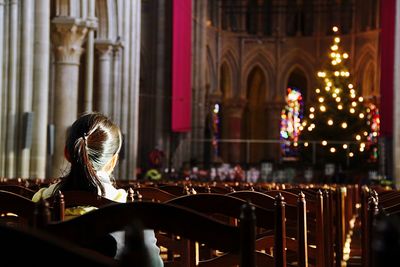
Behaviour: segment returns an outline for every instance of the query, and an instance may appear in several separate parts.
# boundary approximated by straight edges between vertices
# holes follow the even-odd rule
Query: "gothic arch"
[[[376,74],[376,65],[371,59],[365,66],[361,74],[362,75],[362,79],[360,80],[361,86],[360,91],[361,95],[367,98],[373,98],[371,97],[376,96],[379,94],[379,90],[377,89]]]
[[[310,79],[309,75],[306,74],[306,71],[302,65],[298,64],[295,64],[287,71],[288,73],[285,86],[285,90],[288,86],[292,86],[295,84],[289,84],[294,82],[290,79],[293,78],[293,75],[297,75],[305,79],[305,87],[303,88],[299,88],[302,92],[302,94],[305,100],[310,100],[310,95],[312,95],[312,89],[314,88],[310,88]],[[298,87],[303,87],[299,84],[304,84],[304,82],[300,81],[298,81],[299,85],[295,85]]]
[[[307,84],[306,93],[309,99],[312,89],[315,86],[316,82],[314,78],[316,72],[315,63],[315,59],[306,52],[302,50],[298,49],[293,49],[282,58],[281,62],[281,68],[279,72],[278,81],[279,84],[277,85],[278,91],[276,97],[278,100],[283,101],[285,96],[286,90],[286,86],[288,82],[290,74],[297,68],[301,70],[304,73],[307,80]]]
[[[243,65],[242,77],[246,77],[242,80],[241,93],[241,98],[247,98],[247,85],[249,74],[253,71],[255,67],[259,67],[264,75],[265,79],[266,88],[271,90],[267,90],[263,100],[264,101],[271,98],[274,94],[271,88],[275,88],[273,84],[274,80],[270,77],[274,77],[274,73],[272,61],[273,61],[269,55],[265,53],[258,52],[253,54],[253,56],[247,58],[247,59]]]
[[[366,92],[363,87],[366,86],[366,82],[373,82],[373,87],[377,87],[377,70],[375,57],[376,59],[376,52],[372,45],[365,45],[361,50],[360,55],[357,62],[355,66],[355,74],[356,88],[359,89],[359,93],[365,94]],[[366,71],[370,71],[369,75],[373,73],[374,77],[372,78],[366,76]],[[365,96],[372,94],[370,92]],[[374,70],[371,72],[371,68]]]
[[[233,52],[232,49],[229,49],[224,53],[223,54],[220,67],[222,71],[222,67],[225,63],[228,67],[229,65],[230,77],[230,86],[229,91],[226,91],[225,94],[226,98],[231,98],[237,95],[239,91],[239,81],[240,77],[238,67],[238,61]],[[222,77],[220,74],[220,79],[222,79]]]
[[[97,39],[104,40],[116,40],[117,36],[117,5],[115,0],[96,0],[95,10],[95,14],[98,20]]]

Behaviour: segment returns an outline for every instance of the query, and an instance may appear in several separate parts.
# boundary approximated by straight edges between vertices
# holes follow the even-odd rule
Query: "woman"
[[[48,198],[60,190],[61,192],[70,190],[85,191],[92,192],[114,201],[119,202],[126,202],[127,193],[124,189],[115,189],[111,175],[113,170],[116,165],[118,158],[118,154],[122,145],[122,137],[120,129],[106,117],[99,113],[86,113],[76,120],[68,130],[64,153],[66,158],[71,164],[69,173],[58,182],[47,188],[40,189],[33,197],[33,201],[38,201],[42,198]],[[145,241],[150,251],[151,257],[153,260],[152,266],[163,266],[162,260],[159,254],[160,251],[156,244],[156,239],[153,230],[144,230]],[[78,216],[95,209],[95,207],[76,207],[66,209],[65,214],[66,218]],[[116,232],[111,234],[116,241],[116,251],[110,253],[116,257],[119,257],[124,244],[123,232]]]

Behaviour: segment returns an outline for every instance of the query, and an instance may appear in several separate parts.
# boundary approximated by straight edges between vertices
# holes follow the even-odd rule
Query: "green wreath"
[[[151,180],[155,180],[153,181],[160,180],[161,178],[161,174],[158,170],[154,169],[149,169],[151,170],[148,170],[145,176],[147,176],[145,177]]]

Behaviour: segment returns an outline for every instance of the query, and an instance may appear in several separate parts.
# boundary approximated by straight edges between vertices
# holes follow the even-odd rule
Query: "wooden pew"
[[[268,245],[268,247],[273,247],[275,251],[274,256],[275,266],[286,266],[286,238],[285,207],[280,195],[278,199],[271,198],[271,209],[262,208],[256,205],[255,204],[256,225],[268,233],[260,238],[263,239],[256,242],[263,245]],[[187,208],[210,215],[222,215],[236,219],[239,219],[240,213],[240,207],[247,201],[227,195],[208,193],[202,193],[204,194],[189,195],[176,198],[169,201],[167,203]],[[272,220],[272,218],[277,218],[278,215],[278,219]],[[264,250],[267,247],[263,247]],[[259,264],[263,264],[261,261]]]
[[[77,246],[73,243],[62,240],[46,232],[35,229],[31,229],[11,227],[0,224],[0,234],[3,245],[0,251],[0,264],[5,267],[12,266],[75,266],[118,267],[117,262],[98,253]]]
[[[243,207],[242,212],[241,223],[239,227],[230,226],[217,221],[197,212],[185,208],[172,205],[152,202],[135,202],[131,203],[114,204],[105,206],[70,220],[61,222],[49,222],[41,227],[50,233],[84,246],[90,241],[109,233],[122,230],[133,220],[140,220],[143,225],[146,229],[153,229],[168,232],[195,241],[207,244],[209,246],[222,251],[239,255],[240,259],[240,266],[247,266],[251,267],[255,266],[255,227],[254,229],[255,220],[253,208],[250,204]],[[188,262],[182,262],[182,266],[194,266],[194,259],[189,257]]]

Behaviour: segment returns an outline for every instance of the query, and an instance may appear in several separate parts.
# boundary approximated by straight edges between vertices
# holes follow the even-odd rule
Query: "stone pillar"
[[[52,21],[54,29],[52,35],[52,42],[55,49],[55,84],[54,103],[56,103],[54,107],[55,141],[55,152],[52,170],[53,177],[58,177],[65,169],[67,163],[64,159],[64,149],[67,129],[77,118],[79,64],[81,54],[83,50],[82,46],[88,29],[77,19],[66,17],[57,17]]]
[[[50,0],[42,0],[40,1],[35,1],[35,25],[34,30],[35,34],[34,49],[34,58],[33,73],[34,77],[33,86],[33,109],[34,117],[33,121],[31,154],[30,161],[30,177],[44,178],[46,175],[46,152],[48,113],[49,78],[50,66]]]
[[[121,42],[119,40],[113,47],[113,61],[112,65],[113,65],[112,88],[112,115],[113,121],[119,125],[120,125],[121,121],[120,122],[121,110],[121,105],[122,101],[121,96],[121,50],[123,46]]]
[[[192,82],[192,90],[193,94],[192,99],[192,139],[204,139],[206,114],[205,108],[206,80],[206,70],[205,66],[207,65],[206,52],[206,35],[207,25],[206,27],[207,19],[207,1],[196,1],[194,6],[195,14],[197,18],[197,23],[195,23],[194,32],[195,39],[192,41],[193,53],[193,62],[194,66],[192,72],[193,81]],[[200,142],[192,142],[191,156],[201,162],[204,158],[204,144]]]
[[[83,106],[84,111],[92,111],[93,107],[93,79],[94,57],[94,32],[97,28],[97,19],[95,16],[95,0],[88,0],[87,5],[88,3],[88,10],[87,17],[88,29],[86,45],[86,75],[85,79],[84,102]]]
[[[3,87],[3,79],[0,79],[0,176],[4,176],[5,175],[4,171],[3,158],[4,160],[3,153],[5,144],[4,137],[4,129],[7,127],[3,127],[4,120],[3,105],[3,94],[5,90]],[[4,49],[3,42],[0,42],[0,74],[2,78],[3,76],[3,65],[4,57],[3,59]],[[4,22],[5,21],[4,14],[4,0],[0,0],[0,21]],[[4,23],[0,23],[0,40],[5,40],[4,27]]]
[[[108,116],[110,115],[110,108],[109,110],[110,102],[111,80],[111,70],[112,48],[112,42],[109,40],[96,40],[95,45],[98,57],[98,81],[97,98],[95,101],[95,109],[100,112]]]
[[[33,25],[34,7],[33,9],[34,2],[30,1],[24,1],[22,4],[22,23],[21,46],[21,70],[20,81],[21,95],[20,100],[19,129],[24,129],[23,124],[23,120],[25,112],[31,112],[32,108],[32,91],[33,83],[32,85],[33,71]],[[21,148],[17,171],[18,176],[24,178],[29,178],[29,169],[30,147],[25,147],[22,141],[19,148]],[[21,131],[20,140],[24,140],[26,133]]]
[[[120,171],[119,176],[120,179],[126,179],[127,175],[127,142],[128,122],[129,88],[129,84],[130,56],[130,15],[130,9],[131,1],[124,1],[123,30],[123,34],[122,39],[124,46],[121,60],[122,60],[121,72],[122,76],[121,83],[121,116],[120,127],[122,132],[124,136],[124,148],[125,148],[119,158],[119,162],[118,166]]]
[[[8,68],[8,82],[7,115],[6,142],[7,140],[6,149],[6,177],[11,178],[15,178],[16,174],[16,130],[17,122],[16,118],[17,114],[17,89],[18,54],[17,56],[19,44],[18,46],[18,2],[14,0],[9,2],[9,17],[10,21],[9,26],[9,48],[8,59],[9,63]]]
[[[283,103],[278,102],[276,103],[271,103],[267,105],[267,116],[268,120],[266,120],[266,123],[268,123],[267,128],[268,129],[267,134],[267,138],[271,140],[279,141],[280,139],[280,128],[281,112],[284,105]],[[280,156],[280,143],[277,142],[270,145],[268,145],[268,157],[272,159],[276,162],[279,160]]]
[[[139,101],[139,89],[140,67],[140,55],[141,17],[141,1],[132,1],[131,6],[131,24],[130,63],[131,66],[129,74],[129,85],[130,89],[129,93],[130,95],[129,99],[130,103],[129,108],[129,121],[128,125],[129,129],[127,142],[129,149],[128,162],[127,167],[128,173],[126,178],[131,179],[136,179],[138,137],[139,107],[138,109]]]
[[[245,105],[245,101],[240,99],[234,99],[236,100],[231,100],[223,106],[224,110],[223,118],[229,129],[224,129],[228,131],[228,139],[242,139],[242,122],[243,112]],[[237,142],[230,143],[225,143],[225,151],[228,152],[226,160],[230,163],[236,163],[240,162],[241,158],[241,150],[242,144]]]

